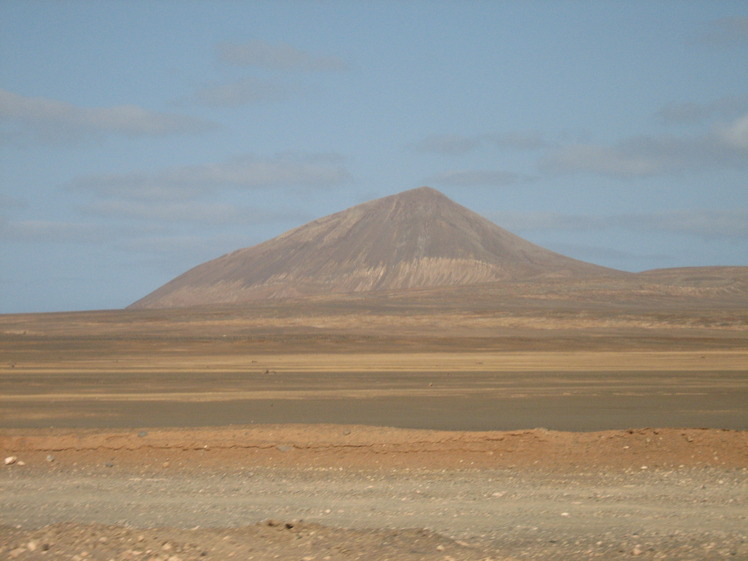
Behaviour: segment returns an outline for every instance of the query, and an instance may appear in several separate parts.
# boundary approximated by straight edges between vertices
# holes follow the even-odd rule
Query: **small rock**
[[[643,552],[641,545],[637,544],[632,550],[631,554],[635,556],[641,555]]]
[[[16,464],[18,460],[17,456],[9,456],[4,459],[4,464],[7,465],[11,465]]]
[[[55,457],[51,454],[46,456],[46,461],[50,463],[54,462],[55,461]]]
[[[31,541],[27,543],[26,547],[28,550],[33,552],[34,551],[38,548],[38,543],[35,541]]]
[[[146,436],[148,435],[148,431],[143,430],[143,431],[138,432],[137,436],[141,438]]]

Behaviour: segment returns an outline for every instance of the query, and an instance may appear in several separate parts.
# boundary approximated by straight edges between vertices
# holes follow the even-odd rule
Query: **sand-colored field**
[[[4,504],[0,517],[1,555],[13,559],[244,559],[369,560],[602,559],[748,559],[748,436],[748,315],[743,297],[715,289],[713,300],[686,301],[657,291],[647,303],[645,285],[638,297],[609,304],[609,289],[546,292],[494,301],[487,291],[471,305],[439,294],[408,301],[388,297],[374,303],[343,299],[208,310],[151,310],[0,316],[0,456],[10,460],[0,478]]]

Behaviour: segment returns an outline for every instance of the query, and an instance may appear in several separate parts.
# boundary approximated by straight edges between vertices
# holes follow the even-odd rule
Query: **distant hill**
[[[239,303],[260,299],[294,297],[322,294],[351,293],[400,289],[474,285],[498,281],[521,281],[534,279],[579,278],[628,275],[622,272],[573,259],[540,247],[509,232],[429,187],[422,187],[364,203],[311,222],[258,245],[238,250],[202,264],[179,276],[133,304],[129,308],[165,308]]]

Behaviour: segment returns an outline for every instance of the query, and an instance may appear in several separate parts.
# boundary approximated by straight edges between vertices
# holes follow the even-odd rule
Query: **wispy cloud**
[[[153,201],[175,201],[186,200],[209,193],[217,189],[230,188],[258,189],[296,187],[327,188],[341,185],[349,181],[351,177],[340,156],[320,154],[283,154],[272,157],[264,158],[251,155],[242,156],[223,162],[168,168],[150,172],[136,172],[121,174],[95,175],[78,178],[69,186],[74,189],[84,190],[106,196],[130,200]]]
[[[481,144],[477,137],[471,137],[455,134],[450,134],[438,135],[434,135],[430,135],[412,144],[412,148],[418,151],[435,153],[449,155],[459,155],[470,151],[476,148]]]
[[[736,16],[734,17],[723,18],[707,22],[703,30],[695,36],[694,42],[698,43],[716,45],[744,44],[748,42],[748,16]]]
[[[489,133],[473,135],[447,134],[435,134],[427,136],[411,145],[412,148],[418,151],[450,155],[458,155],[466,153],[483,146],[493,145],[502,149],[515,150],[537,150],[547,146],[547,142],[543,139],[541,134],[535,131],[512,131],[504,133]]]
[[[661,108],[656,115],[664,124],[700,123],[708,119],[717,118],[733,119],[748,112],[748,95],[726,97],[704,103],[688,102],[670,103]]]
[[[500,134],[491,134],[485,135],[485,141],[499,146],[500,148],[518,150],[535,150],[547,147],[548,143],[538,131],[513,131]]]
[[[744,157],[748,158],[748,112],[746,114],[730,123],[717,127],[716,132],[718,140],[725,145],[739,151],[743,152]]]
[[[28,140],[51,143],[58,143],[88,139],[107,135],[142,136],[161,136],[199,133],[215,128],[215,124],[184,115],[149,111],[135,105],[127,105],[108,107],[81,107],[62,101],[40,97],[26,97],[0,88],[0,131],[4,143],[23,142]]]
[[[593,262],[608,262],[608,266],[619,267],[625,267],[626,263],[634,262],[638,263],[642,261],[656,263],[672,258],[672,256],[660,253],[650,253],[644,254],[636,252],[628,251],[617,248],[586,244],[564,243],[552,243],[552,249],[565,255],[571,256],[575,258]]]
[[[748,209],[721,210],[693,209],[691,210],[678,210],[656,213],[624,214],[602,216],[569,214],[549,212],[511,213],[493,213],[486,215],[501,226],[515,232],[546,231],[600,231],[615,228],[643,232],[665,232],[696,236],[709,239],[748,239]]]
[[[748,168],[748,113],[728,122],[716,125],[707,133],[690,136],[640,136],[627,139],[611,146],[596,144],[579,144],[564,146],[546,155],[540,162],[541,169],[550,173],[592,173],[621,178],[647,177],[662,174],[721,167]]]
[[[69,242],[82,243],[88,242],[93,243],[100,242],[106,235],[106,228],[96,224],[39,220],[13,221],[0,218],[0,239],[7,241],[20,242],[38,242],[65,243]]]
[[[126,200],[100,200],[84,205],[81,209],[85,214],[110,219],[115,219],[151,221],[155,224],[185,223],[204,224],[250,224],[254,225],[293,221],[301,222],[311,219],[308,215],[294,211],[275,211],[261,210],[234,204],[204,201],[148,201]]]
[[[193,97],[197,103],[218,107],[236,107],[249,104],[285,101],[298,92],[299,88],[295,86],[275,81],[262,80],[251,77],[247,77],[233,83],[206,85],[197,89]]]
[[[348,69],[345,61],[339,57],[309,53],[286,43],[270,43],[260,40],[252,40],[245,43],[224,42],[216,45],[216,52],[219,60],[231,64],[241,66],[252,66],[275,70],[321,72],[326,71],[342,71]]]
[[[11,209],[25,208],[29,205],[26,201],[13,197],[2,194],[0,194],[0,209],[6,210]]]
[[[485,215],[499,225],[512,231],[518,231],[525,232],[551,230],[570,231],[591,231],[603,229],[610,227],[610,219],[605,217],[589,215],[567,214],[552,212],[496,212]]]
[[[492,186],[503,187],[517,184],[529,181],[528,177],[511,172],[499,170],[450,170],[430,176],[424,182],[437,185],[460,187],[481,186]]]
[[[83,206],[82,210],[89,214],[110,218],[131,218],[164,221],[175,221],[207,223],[223,223],[235,221],[241,216],[241,211],[237,206],[223,203],[213,203],[202,201],[181,201],[173,202],[159,201],[155,202],[110,200],[108,201],[97,201]]]
[[[698,236],[705,238],[723,238],[748,239],[748,209],[738,209],[734,210],[681,210],[662,213],[625,215],[616,218],[617,223],[631,229],[668,232]]]

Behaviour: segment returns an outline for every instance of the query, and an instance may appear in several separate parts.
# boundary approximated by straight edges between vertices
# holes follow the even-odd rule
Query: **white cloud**
[[[278,82],[260,80],[255,78],[248,77],[233,83],[207,85],[198,89],[193,98],[196,102],[207,105],[219,107],[236,107],[249,104],[284,101],[292,96],[298,89],[297,87]]]
[[[698,123],[713,117],[726,118],[734,118],[748,112],[748,95],[740,95],[721,98],[707,103],[685,102],[667,104],[656,113],[659,119],[666,124]]]
[[[151,136],[198,133],[213,128],[217,125],[188,116],[168,113],[152,112],[134,105],[86,108],[61,101],[39,97],[26,97],[0,88],[0,123],[6,128],[1,132],[5,143],[18,141],[28,138],[35,141],[50,142],[65,142],[104,135]]]
[[[11,209],[25,208],[29,205],[26,201],[13,197],[2,194],[0,194],[0,209],[6,210]]]
[[[748,17],[744,16],[735,16],[714,20],[707,23],[703,31],[696,36],[696,41],[703,44],[720,45],[724,45],[748,43]]]
[[[425,182],[441,185],[450,186],[497,186],[502,187],[516,184],[528,181],[529,179],[523,176],[510,172],[499,170],[452,170],[436,174],[429,177]]]
[[[612,147],[590,144],[577,144],[560,148],[541,160],[541,169],[553,173],[566,173],[585,172],[622,177],[647,176],[662,172],[667,166],[667,162],[656,155],[636,150],[631,150],[621,146]]]
[[[698,210],[678,210],[655,213],[626,214],[602,216],[566,214],[549,212],[509,213],[491,213],[486,216],[501,226],[513,231],[522,232],[551,230],[566,231],[600,231],[614,228],[635,231],[655,231],[697,236],[704,238],[739,239],[748,239],[748,209],[720,210],[696,209]]]
[[[351,178],[345,167],[336,162],[331,162],[327,157],[309,156],[282,155],[273,158],[265,159],[252,156],[240,157],[223,163],[207,164],[170,170],[165,175],[170,181],[183,184],[219,185],[258,188],[289,186],[328,187],[342,184]]]
[[[128,200],[153,201],[185,201],[224,188],[246,188],[253,189],[299,187],[327,188],[344,184],[352,178],[342,162],[342,158],[332,155],[296,154],[282,154],[268,159],[254,156],[242,156],[223,162],[168,168],[152,172],[138,172],[88,176],[77,179],[71,185],[72,189],[84,190],[105,196]]]
[[[715,126],[704,134],[684,137],[670,136],[642,136],[626,139],[612,146],[593,144],[578,144],[561,147],[545,156],[540,162],[541,170],[552,173],[592,173],[621,178],[647,177],[661,174],[717,168],[748,168],[748,114],[727,123]]]
[[[479,146],[480,142],[477,137],[468,137],[456,134],[434,135],[430,135],[418,141],[411,146],[417,151],[456,155],[468,152]]]
[[[209,223],[223,223],[235,221],[241,216],[241,210],[233,205],[222,203],[211,203],[200,201],[154,202],[113,200],[115,201],[97,201],[84,206],[83,210],[90,214],[106,217],[121,218],[131,218],[164,221],[175,221]]]
[[[489,134],[484,136],[485,140],[505,149],[522,150],[535,150],[547,147],[548,143],[545,141],[540,133],[536,131],[514,131],[498,134]]]
[[[83,176],[73,181],[70,185],[72,189],[92,192],[102,196],[154,202],[161,201],[177,201],[190,199],[205,193],[207,186],[181,183],[169,177],[169,171],[161,171],[159,172],[134,172],[114,174],[102,174]]]
[[[745,115],[724,126],[718,127],[717,134],[720,140],[725,144],[738,150],[745,151],[745,157],[748,158],[748,112]]]
[[[503,133],[487,133],[468,136],[457,134],[435,134],[427,136],[413,144],[412,148],[422,152],[430,152],[449,155],[460,155],[486,145],[493,145],[502,149],[517,150],[536,150],[547,146],[546,142],[537,131],[511,131]]]
[[[218,58],[224,62],[240,66],[253,66],[278,70],[325,71],[341,71],[347,68],[345,61],[338,57],[312,54],[285,43],[278,43],[274,44],[259,40],[252,40],[245,43],[220,43],[216,48]]]
[[[667,232],[699,236],[705,238],[725,238],[748,239],[748,209],[739,209],[735,210],[681,210],[654,214],[626,215],[616,217],[615,222],[619,225],[631,229]]]
[[[586,231],[604,229],[610,225],[603,216],[563,214],[554,212],[496,212],[485,215],[499,225],[511,231],[534,231],[551,230],[574,231]]]
[[[48,242],[59,243],[74,242],[78,243],[85,242],[98,243],[106,236],[106,228],[99,225],[82,223],[35,220],[19,221],[11,221],[0,218],[0,239],[16,242]]]

